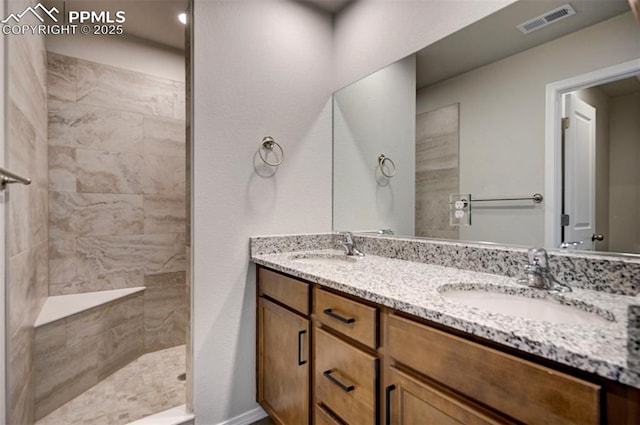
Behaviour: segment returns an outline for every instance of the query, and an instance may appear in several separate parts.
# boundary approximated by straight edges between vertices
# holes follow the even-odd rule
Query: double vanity
[[[551,254],[550,267],[557,279],[573,288],[570,292],[547,291],[518,284],[528,259],[526,250],[478,244],[365,236],[353,237],[364,256],[345,254],[335,233],[251,238],[251,259],[257,266],[257,398],[275,422],[285,424],[373,424],[526,423],[555,424],[640,423],[640,371],[633,366],[634,353],[629,340],[629,306],[639,304],[640,261],[571,254]]]

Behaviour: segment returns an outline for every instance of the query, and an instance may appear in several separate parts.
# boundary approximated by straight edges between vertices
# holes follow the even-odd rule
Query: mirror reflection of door
[[[564,163],[563,242],[570,244],[579,244],[578,249],[593,250],[593,245],[591,239],[596,230],[596,179],[595,166],[596,126],[596,108],[584,101],[575,92],[564,96],[564,102],[565,116],[563,120],[564,142]]]
[[[640,75],[625,79],[573,92],[565,96],[564,116],[569,118],[569,128],[565,130],[564,173],[564,214],[569,215],[568,225],[563,226],[563,242],[583,241],[577,249],[594,249],[600,251],[640,253],[640,119]],[[574,164],[584,164],[579,167]]]

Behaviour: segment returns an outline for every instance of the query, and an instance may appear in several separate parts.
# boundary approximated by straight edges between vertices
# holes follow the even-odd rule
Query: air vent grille
[[[517,27],[524,35],[542,28],[563,19],[576,14],[576,12],[570,4],[567,4],[545,13],[519,25]]]

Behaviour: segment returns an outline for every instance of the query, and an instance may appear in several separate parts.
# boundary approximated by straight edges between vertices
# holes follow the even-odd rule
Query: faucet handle
[[[548,269],[548,255],[547,251],[543,248],[532,248],[528,250],[529,264],[537,266],[541,268]]]

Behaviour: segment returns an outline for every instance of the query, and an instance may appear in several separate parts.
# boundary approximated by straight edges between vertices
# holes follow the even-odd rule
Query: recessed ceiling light
[[[183,12],[178,15],[178,18],[181,23],[186,25],[187,21],[187,17],[186,13]]]

